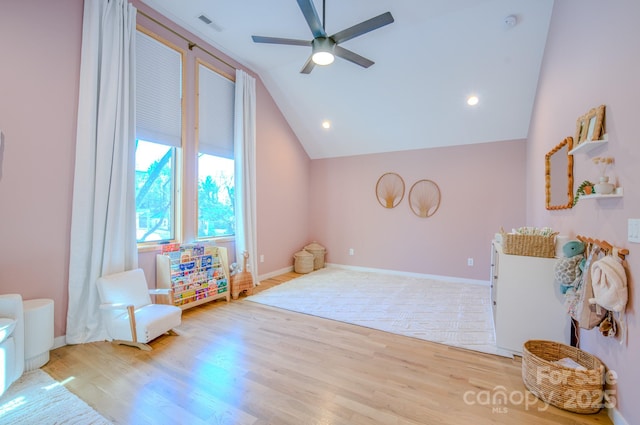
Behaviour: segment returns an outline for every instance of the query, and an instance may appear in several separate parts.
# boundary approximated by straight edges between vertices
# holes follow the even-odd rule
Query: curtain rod
[[[153,22],[159,25],[170,32],[187,42],[189,50],[193,50],[194,47],[196,47],[209,55],[220,62],[235,70],[237,69],[235,66],[229,63],[215,54],[211,52],[194,42],[189,39],[161,22],[142,11],[138,10],[137,12]]]

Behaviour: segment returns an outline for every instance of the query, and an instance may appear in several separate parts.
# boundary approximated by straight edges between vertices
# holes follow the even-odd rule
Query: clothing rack
[[[594,239],[586,236],[577,235],[576,238],[582,242],[586,244],[596,245],[601,249],[608,255],[614,255],[617,251],[617,255],[623,260],[625,259],[625,256],[629,254],[628,249],[621,248],[617,248],[612,245],[608,242],[603,240]]]
[[[599,247],[606,255],[617,255],[621,260],[625,260],[626,255],[629,255],[629,250],[625,248],[620,248],[616,247],[604,240],[600,240],[580,235],[575,238],[586,244]],[[579,343],[579,329],[576,320],[572,318],[571,321],[571,346],[577,347]]]

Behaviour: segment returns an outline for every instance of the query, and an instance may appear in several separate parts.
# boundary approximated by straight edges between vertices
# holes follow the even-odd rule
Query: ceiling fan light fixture
[[[307,47],[312,44],[312,52],[299,73],[308,74],[314,69],[315,65],[328,65],[334,62],[335,55],[364,68],[372,66],[374,62],[339,45],[344,42],[390,24],[395,20],[389,11],[364,21],[331,35],[327,35],[325,28],[325,0],[322,1],[322,22],[319,17],[314,4],[314,0],[297,0],[298,5],[314,38],[310,41],[295,39],[252,35],[253,42],[302,46]]]
[[[335,58],[334,54],[335,42],[329,38],[321,37],[314,39],[312,43],[312,59],[315,64],[323,66],[333,63]]]

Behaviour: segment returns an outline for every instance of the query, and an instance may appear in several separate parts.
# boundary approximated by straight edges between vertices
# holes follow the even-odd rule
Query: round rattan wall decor
[[[376,186],[376,195],[379,203],[386,208],[394,208],[402,201],[405,191],[405,185],[403,180],[397,173],[389,172],[382,175],[378,180]]]
[[[411,210],[419,217],[426,218],[432,216],[439,209],[441,195],[440,194],[440,190],[437,184],[431,180],[423,179],[414,183],[410,190],[408,199]]]

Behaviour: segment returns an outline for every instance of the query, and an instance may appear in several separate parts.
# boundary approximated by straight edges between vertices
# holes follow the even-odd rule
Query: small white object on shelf
[[[608,134],[604,134],[600,140],[590,141],[584,141],[572,149],[568,154],[572,155],[580,152],[585,153],[589,152],[598,147],[606,145],[608,142]]]
[[[618,198],[623,196],[623,188],[621,187],[616,187],[612,193],[610,194],[594,194],[584,195],[580,196],[580,199],[595,199],[614,198]]]

